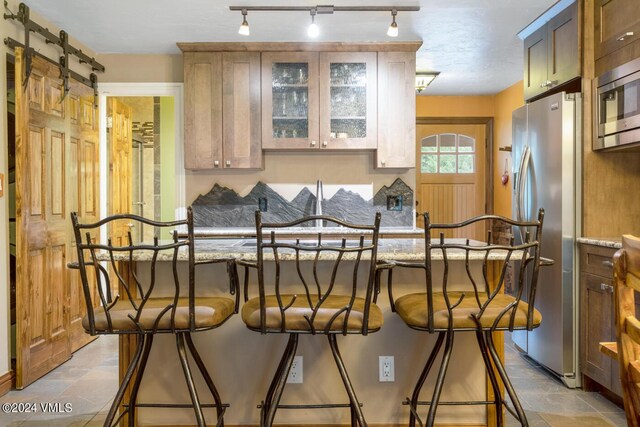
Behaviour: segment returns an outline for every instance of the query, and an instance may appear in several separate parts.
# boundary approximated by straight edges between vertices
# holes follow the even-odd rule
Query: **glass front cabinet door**
[[[377,145],[377,52],[265,52],[262,56],[262,99],[263,129],[262,148],[269,149],[375,149]]]
[[[262,146],[266,149],[314,149],[319,147],[318,110],[318,52],[288,52],[282,53],[266,52],[262,54],[263,142]]]
[[[377,72],[377,52],[321,52],[320,58],[320,146],[324,149],[375,149],[377,145]]]

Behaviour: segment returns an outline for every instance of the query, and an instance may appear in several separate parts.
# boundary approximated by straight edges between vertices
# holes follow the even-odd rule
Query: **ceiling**
[[[398,12],[399,37],[393,40],[385,35],[391,19],[389,12],[337,12],[333,15],[320,15],[315,18],[321,32],[318,41],[361,42],[368,41],[405,41],[422,40],[423,44],[417,54],[417,71],[439,71],[441,75],[422,93],[426,95],[472,95],[495,94],[522,79],[523,56],[522,43],[515,34],[553,4],[556,0],[366,0],[332,0],[334,6],[421,6],[421,12]],[[98,53],[179,53],[175,42],[221,41],[234,42],[261,41],[310,41],[305,32],[311,18],[305,12],[249,12],[248,19],[251,30],[251,37],[239,36],[237,32],[241,19],[240,12],[230,12],[228,6],[288,5],[315,6],[318,1],[252,0],[191,0],[184,2],[171,0],[23,0],[29,7]]]

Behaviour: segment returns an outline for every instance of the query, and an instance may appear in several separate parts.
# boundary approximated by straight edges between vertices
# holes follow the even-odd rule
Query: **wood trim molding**
[[[0,377],[0,396],[4,395],[12,389],[12,386],[14,382],[14,374],[13,370],[10,370],[10,371],[1,376]]]
[[[486,128],[485,134],[487,141],[485,155],[485,164],[486,162],[485,176],[486,214],[492,214],[494,210],[493,192],[493,170],[494,160],[493,156],[494,136],[494,117],[416,117],[416,125],[445,124],[484,124]]]
[[[391,52],[415,52],[422,46],[422,41],[417,41],[413,42],[389,42],[351,43],[329,42],[314,43],[302,42],[261,42],[249,43],[227,42],[191,42],[177,43],[178,48],[183,52],[228,52],[251,51],[267,52],[270,51],[282,52],[305,51],[357,52],[376,52],[380,51]]]

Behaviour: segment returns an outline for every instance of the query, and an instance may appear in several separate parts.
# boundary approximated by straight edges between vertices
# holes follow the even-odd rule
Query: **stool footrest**
[[[480,405],[495,404],[497,401],[488,401],[462,401],[458,402],[448,401],[442,401],[438,402],[438,405]],[[431,405],[431,401],[419,401],[415,403],[418,405]],[[406,400],[401,403],[404,405],[409,405],[412,403]]]
[[[276,406],[279,409],[312,409],[335,408],[349,408],[352,406],[349,404],[301,404],[297,405],[289,404],[284,404]],[[261,408],[264,406],[260,403],[256,408]],[[358,406],[363,407],[362,402]]]
[[[192,408],[195,406],[192,404],[181,404],[147,403],[137,403],[133,406],[140,408]],[[217,405],[212,403],[207,404],[199,404],[203,408],[217,408]],[[228,404],[221,404],[220,406],[224,408],[228,408],[231,406]],[[128,409],[130,405],[125,404],[124,407]]]

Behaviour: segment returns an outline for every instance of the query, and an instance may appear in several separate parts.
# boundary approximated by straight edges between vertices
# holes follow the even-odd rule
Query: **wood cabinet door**
[[[582,329],[581,333],[582,343],[582,373],[611,390],[611,378],[612,362],[610,358],[599,351],[599,343],[603,341],[611,341],[612,333],[614,337],[616,332],[612,330],[612,294],[601,284],[611,285],[611,281],[598,276],[582,272],[580,277],[581,287],[581,307]]]
[[[601,58],[635,41],[640,39],[640,6],[637,0],[596,0],[595,5],[595,59]]]
[[[377,142],[377,52],[321,52],[319,65],[320,69],[320,149],[376,149]]]
[[[320,148],[319,139],[319,99],[318,52],[264,52],[262,56],[262,145],[263,149],[316,149]]]
[[[222,67],[223,117],[223,156],[225,168],[262,168],[260,84],[260,52],[235,52],[233,53],[223,53]]]
[[[223,124],[222,107],[222,54],[218,52],[189,52],[184,54],[184,81],[185,94],[184,115],[184,164],[186,169],[210,169],[222,167],[222,128]]]
[[[547,79],[550,83],[548,89],[567,82],[574,78],[580,76],[580,67],[578,43],[578,24],[577,1],[561,12],[547,23],[547,45],[548,49],[547,66]]]
[[[375,168],[412,168],[416,166],[415,147],[416,129],[415,108],[415,73],[416,61],[414,52],[378,52],[378,140],[375,164]]]
[[[527,37],[524,41],[524,98],[529,99],[541,94],[547,90],[546,84],[547,78],[547,59],[548,55],[547,42],[547,27],[543,26]]]

